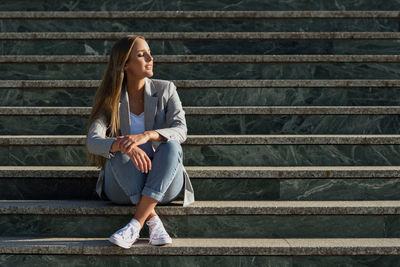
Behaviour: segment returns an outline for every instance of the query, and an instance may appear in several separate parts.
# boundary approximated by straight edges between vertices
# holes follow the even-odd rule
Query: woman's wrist
[[[159,132],[154,131],[150,130],[152,131],[146,131],[142,134],[146,134],[144,135],[148,136],[148,141],[161,141],[165,138],[158,133]]]
[[[111,152],[116,152],[120,151],[119,142],[120,141],[116,139],[112,144],[110,151]]]

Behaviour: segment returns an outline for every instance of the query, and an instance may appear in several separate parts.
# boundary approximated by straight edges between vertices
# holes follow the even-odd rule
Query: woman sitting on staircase
[[[153,75],[153,61],[148,44],[142,36],[129,35],[116,42],[111,51],[107,67],[100,85],[97,91],[89,120],[86,145],[91,157],[97,160],[98,166],[102,168],[96,186],[96,191],[103,199],[107,198],[116,204],[136,204],[136,211],[132,220],[124,227],[113,234],[109,239],[113,243],[124,248],[130,248],[139,237],[139,233],[145,222],[149,227],[150,238],[149,243],[153,245],[164,245],[172,242],[161,221],[154,209],[157,204],[167,204],[174,200],[183,192],[183,206],[194,202],[194,192],[189,178],[183,164],[181,143],[186,140],[187,134],[185,115],[174,83],[166,80],[150,79]]]

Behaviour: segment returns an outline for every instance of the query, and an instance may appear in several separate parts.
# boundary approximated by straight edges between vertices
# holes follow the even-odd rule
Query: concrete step
[[[250,179],[312,179],[333,178],[338,179],[357,178],[361,179],[382,178],[400,178],[400,166],[289,166],[285,167],[241,166],[186,166],[185,168],[192,179],[203,178],[222,179],[226,178],[235,179],[243,178]],[[0,178],[72,178],[93,178],[98,176],[99,168],[92,166],[0,166]]]
[[[400,144],[400,135],[363,135],[358,135],[189,135],[183,145],[299,145],[303,144],[310,145],[396,145]],[[11,136],[13,135],[5,136],[0,136],[0,146],[50,146],[85,145],[86,140],[86,136],[80,135],[35,135],[25,136],[21,135]]]
[[[400,33],[396,32],[135,32],[135,34],[144,36],[149,40],[394,40],[400,39]],[[0,40],[83,40],[117,40],[131,33],[129,32],[2,32],[0,35]]]
[[[302,19],[306,18],[335,19],[340,18],[347,19],[362,18],[366,19],[371,18],[375,19],[379,18],[392,19],[398,19],[399,15],[398,11],[384,11],[376,10],[360,11],[338,10],[330,11],[326,10],[322,11],[237,11],[216,11],[212,10],[206,11],[186,11],[179,10],[175,11],[0,11],[0,19],[89,19],[106,19],[110,20],[115,19],[201,19],[263,19]]]
[[[337,79],[330,80],[308,79],[287,80],[283,79],[263,80],[255,80],[244,80],[170,80],[180,89],[203,88],[279,88],[284,88],[288,87],[293,88],[318,88],[322,87],[333,88],[358,88],[362,87],[371,88],[383,88],[400,87],[400,80],[395,79],[391,80],[387,79],[374,79],[370,80],[366,79],[347,79],[343,80]],[[76,89],[97,88],[100,84],[100,80],[1,80],[0,84],[0,88],[37,89],[44,89],[65,88]]]
[[[364,63],[368,62],[385,63],[400,63],[400,55],[156,55],[152,54],[154,62],[158,64],[171,63],[249,63],[333,63]],[[12,55],[4,55],[0,57],[0,63],[16,63],[20,64],[27,63],[54,63],[89,64],[104,64],[108,62],[108,56],[104,56],[70,55],[66,56],[62,55],[32,55],[28,56]]]
[[[215,200],[283,200],[287,201],[300,200],[394,200],[398,199],[398,191],[400,187],[400,172],[398,166],[363,166],[359,167],[349,166],[315,167],[297,166],[283,167],[255,167],[209,166],[205,167],[197,166],[186,166],[189,175],[196,194],[196,200],[204,201]],[[98,169],[94,167],[64,166],[0,166],[0,193],[2,199],[13,200],[48,200],[53,199],[64,200],[68,199],[81,200],[97,200],[98,196],[95,192],[95,186],[98,174]]]
[[[319,256],[344,255],[398,255],[400,252],[400,239],[396,238],[384,239],[365,238],[361,239],[235,239],[231,238],[221,239],[183,239],[175,238],[172,245],[160,247],[147,245],[147,240],[141,240],[130,249],[126,250],[115,246],[103,238],[5,238],[0,238],[0,254],[37,254],[70,255],[135,255],[139,256],[144,255],[162,256],[193,255],[201,255],[205,256],[220,255],[229,255],[233,256],[246,255],[269,255],[304,256],[308,255]]]

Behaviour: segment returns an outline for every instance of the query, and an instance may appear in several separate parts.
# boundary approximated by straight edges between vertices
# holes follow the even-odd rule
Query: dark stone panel
[[[9,165],[10,163],[9,151],[9,147],[1,146],[0,147],[0,165]]]
[[[0,116],[0,134],[5,135],[53,135],[51,134],[63,135],[86,134],[87,124],[87,117],[78,117],[70,116],[72,117],[63,116],[57,117],[59,116]]]
[[[387,105],[392,106],[400,105],[400,88],[375,88],[371,87],[369,88],[228,88],[178,88],[179,96],[182,102],[183,106],[293,106],[367,106]],[[84,106],[91,107],[93,102],[96,88],[82,89],[78,88],[60,89],[10,89],[0,89],[0,106]]]
[[[22,106],[24,105],[23,98],[23,91],[18,89],[0,89],[0,106]]]
[[[400,179],[395,178],[385,179],[380,178],[378,179],[280,179],[280,200],[319,201],[323,201],[334,200],[338,201],[375,200],[399,200],[400,183]]]
[[[144,10],[148,11],[153,10],[220,10],[224,11],[231,10],[322,10],[396,10],[400,9],[400,4],[399,0],[393,0],[382,4],[382,2],[370,0],[359,0],[355,2],[343,0],[329,1],[320,0],[318,1],[294,0],[282,1],[278,0],[266,1],[250,0],[238,1],[224,0],[212,1],[208,0],[186,1],[178,1],[156,0],[145,1],[133,0],[96,1],[92,0],[88,1],[66,1],[60,0],[44,2],[40,0],[5,0],[0,9],[5,11],[12,10],[18,10],[37,11],[41,10],[50,11],[97,10],[103,10],[108,11],[121,10],[125,11],[132,10]]]
[[[400,133],[399,123],[400,115],[206,115],[191,115],[186,117],[188,130],[188,134],[192,135],[203,134],[396,134]],[[87,117],[69,116],[0,116],[0,134],[7,135],[85,135],[87,127]]]
[[[400,145],[215,145],[209,146],[183,145],[184,155],[184,166],[369,166],[392,166],[400,165]],[[90,165],[87,159],[84,146],[9,146],[9,154],[5,153],[5,157],[10,159],[0,162],[0,165],[23,166],[23,165],[32,166],[59,166],[83,166]]]
[[[161,216],[164,226],[172,237],[185,238],[189,237],[196,238],[353,238],[382,238],[388,235],[385,225],[385,216],[365,216],[343,215],[321,216],[265,216],[253,215],[249,216],[237,215],[216,215],[204,216],[197,215],[195,216]],[[107,237],[130,221],[129,216],[47,216],[7,215],[1,217],[0,228],[0,236],[68,237]],[[148,237],[147,226],[142,229],[141,237]]]
[[[196,196],[196,200],[283,200],[288,201],[299,200],[303,201],[352,200],[397,200],[400,187],[400,179],[311,179],[257,179],[253,178],[243,179],[200,179],[196,178],[191,180]],[[36,178],[32,179],[26,178],[4,178],[0,179],[0,193],[1,199],[31,199],[35,200],[42,199],[78,199],[95,200],[99,199],[95,191],[96,176],[91,179],[86,179],[80,178],[74,179],[70,178],[66,179],[56,178]]]
[[[25,200],[69,200],[73,199],[92,200],[98,200],[99,198],[95,191],[96,179],[70,178],[63,179],[59,178],[42,178],[44,179],[36,178],[32,179],[26,178],[0,178],[0,195],[2,200],[14,200],[18,199]]]
[[[164,41],[148,40],[153,55],[200,54],[228,54],[241,55],[264,54],[268,55],[299,54],[400,54],[400,47],[397,40],[308,40],[284,40],[280,41],[240,40],[196,40],[174,41]],[[117,40],[33,40],[2,40],[0,43],[0,55],[108,55],[112,47]]]
[[[188,127],[188,134],[395,134],[400,133],[399,126],[398,128],[400,116],[394,115],[279,115],[217,115],[213,116],[186,116]]]
[[[154,74],[153,78],[157,79],[178,80],[193,80],[246,79],[356,79],[397,79],[399,75],[400,64],[394,63],[314,63],[307,64],[305,63],[291,64],[249,64],[245,63],[239,64],[193,64],[189,63],[179,64],[158,64],[154,63]],[[102,79],[105,69],[105,64],[78,64],[74,65],[68,64],[10,64],[0,64],[0,74],[3,79],[12,80],[53,80],[97,80]]]
[[[385,221],[385,228],[387,232],[388,237],[390,238],[394,238],[400,236],[400,218],[396,216],[386,216]]]
[[[91,165],[87,158],[86,149],[82,146],[13,146],[9,148],[9,160],[8,165],[0,161],[0,165],[23,166],[84,166]]]
[[[15,200],[16,199],[30,199],[34,200],[45,199],[59,199],[63,200],[78,199],[95,200],[99,199],[95,191],[96,178],[88,179],[79,178],[77,179],[69,178],[65,179],[57,178],[37,178],[33,179],[25,178],[2,178],[0,181],[0,193],[1,199]],[[271,200],[279,198],[279,180],[259,179],[191,179],[196,195],[196,200]]]
[[[191,180],[195,193],[196,200],[274,200],[279,198],[280,183],[279,180],[273,179],[223,179],[191,179]]]
[[[124,19],[120,20],[104,19],[44,19],[40,20],[34,19],[3,19],[0,28],[1,32],[129,32],[135,29],[140,32],[216,32],[325,32],[397,32],[399,28],[397,19],[175,19],[171,20],[165,19]]]
[[[33,89],[21,90],[23,93],[23,106],[92,106],[96,90],[96,89],[74,89],[52,89],[48,90],[44,89]],[[10,106],[13,104],[9,104],[6,106]]]
[[[293,266],[297,267],[301,266],[314,267],[322,266],[327,267],[347,266],[358,267],[376,266],[385,267],[390,267],[397,266],[400,260],[400,256],[303,256],[299,257],[289,256],[196,256],[170,256],[166,257],[160,256],[90,256],[70,255],[66,256],[60,255],[0,255],[0,263],[6,266],[19,266],[23,267],[40,266],[106,266],[129,266],[134,264],[145,267],[156,267],[191,266],[209,266],[232,267],[274,266]]]
[[[184,146],[184,164],[188,166],[375,166],[400,165],[400,145],[247,145],[230,145],[226,146],[222,145],[216,145],[214,146]]]
[[[181,100],[184,106],[280,106],[355,106],[400,105],[400,99],[398,96],[400,93],[400,88],[228,88],[204,88],[182,89],[177,88]]]

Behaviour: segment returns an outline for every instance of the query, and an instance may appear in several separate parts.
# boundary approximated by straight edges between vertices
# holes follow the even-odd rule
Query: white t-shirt
[[[144,116],[144,112],[138,115],[136,115],[130,112],[130,133],[133,134],[137,134],[142,133],[145,131]]]

